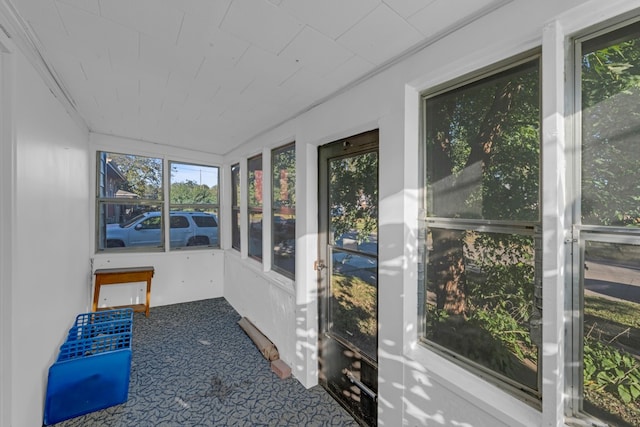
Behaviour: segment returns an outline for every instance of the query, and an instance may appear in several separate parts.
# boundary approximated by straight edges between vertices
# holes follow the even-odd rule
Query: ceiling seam
[[[386,61],[379,66],[340,88],[310,104],[288,118],[255,134],[224,154],[225,156],[230,154],[238,148],[290,121],[295,119],[333,98],[342,94],[383,72],[440,40],[477,20],[502,7],[514,1],[515,0],[496,0],[487,6],[480,9],[472,17],[458,21],[452,26],[432,36],[413,46],[396,56]]]
[[[10,0],[3,0],[0,4],[0,14],[5,18],[6,22],[10,28],[9,38],[13,39],[23,53],[42,77],[45,83],[54,96],[60,101],[69,114],[80,127],[88,131],[89,127],[86,120],[82,116],[77,109],[75,101],[68,91],[55,70],[46,59],[37,36],[30,26],[20,15],[15,7]]]

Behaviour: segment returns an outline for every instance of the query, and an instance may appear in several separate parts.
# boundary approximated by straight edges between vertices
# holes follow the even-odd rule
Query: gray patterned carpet
[[[99,426],[321,426],[357,426],[355,422],[319,385],[308,390],[292,377],[281,381],[271,370],[269,362],[263,358],[254,344],[237,324],[240,317],[224,298],[152,308],[149,319],[141,313],[135,313],[133,325],[132,364],[128,399],[125,403],[55,424],[56,427]]]

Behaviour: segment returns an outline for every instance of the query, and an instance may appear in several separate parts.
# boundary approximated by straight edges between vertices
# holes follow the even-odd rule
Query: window
[[[163,179],[163,159],[143,156],[105,152],[98,152],[97,157],[96,209],[97,251],[136,250],[165,250],[165,220],[168,211],[169,237],[169,248],[174,249],[188,247],[219,247],[218,214],[219,209],[218,182],[218,168],[193,164],[170,162],[169,201],[164,200]]]
[[[163,203],[163,161],[159,158],[104,152],[97,152],[97,204],[96,208],[97,222],[97,251],[103,251],[109,249],[128,247],[150,249],[162,249],[164,240],[162,229]]]
[[[218,217],[219,207],[219,175],[217,167],[175,162],[168,162],[171,176],[169,191],[171,224],[170,231],[170,249],[178,249],[187,246],[196,246],[219,247]],[[186,220],[186,227],[174,227],[173,217],[183,218],[183,225]]]
[[[295,209],[295,143],[286,146],[274,149],[271,156],[272,160],[272,235],[273,269],[291,278],[295,278],[295,226],[296,222]]]
[[[425,274],[422,279],[421,308],[423,319],[420,336],[424,344],[473,372],[535,403],[540,399],[541,291],[540,184],[540,62],[537,56],[530,56],[423,96],[424,144],[424,219],[423,238]]]
[[[248,159],[248,217],[249,221],[248,234],[249,241],[248,256],[258,260],[262,261],[262,225],[263,213],[262,209],[263,203],[262,195],[263,185],[262,156],[259,155]]]
[[[575,41],[576,79],[579,83],[575,110],[580,113],[576,131],[576,170],[574,186],[578,194],[572,229],[574,233],[572,295],[573,312],[578,313],[572,329],[573,339],[569,340],[568,365],[575,367],[569,378],[573,415],[598,419],[610,425],[623,426],[636,426],[640,424],[640,290],[637,286],[640,281],[640,193],[638,172],[640,168],[640,142],[638,138],[640,94],[640,22],[607,32],[601,32]],[[592,426],[602,424],[591,421]]]
[[[240,216],[240,165],[238,164],[231,165],[232,206],[232,248],[241,251]]]

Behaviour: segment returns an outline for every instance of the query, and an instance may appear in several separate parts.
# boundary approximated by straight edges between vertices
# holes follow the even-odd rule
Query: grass
[[[348,339],[360,349],[374,356],[377,343],[377,288],[358,277],[334,274],[332,284],[332,299],[331,303],[333,327],[334,332],[342,333],[343,337]]]
[[[640,356],[640,326],[639,305],[634,303],[585,295],[584,322],[585,334],[597,339],[602,343],[619,351],[631,353],[637,360]],[[626,426],[635,426],[640,425],[640,407],[637,400],[625,405],[617,396],[605,390],[599,391],[585,390],[585,409],[591,413],[603,419],[613,421],[615,425]],[[640,367],[640,362],[635,365]]]

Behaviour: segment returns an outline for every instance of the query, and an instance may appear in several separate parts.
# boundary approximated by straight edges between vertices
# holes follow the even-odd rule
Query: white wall
[[[76,315],[87,310],[90,269],[89,237],[90,233],[89,196],[88,132],[78,126],[44,84],[40,76],[17,49],[13,56],[15,72],[12,76],[14,87],[13,123],[16,141],[15,188],[15,215],[12,226],[14,235],[11,291],[12,325],[11,360],[12,365],[11,426],[41,426],[48,370]]]
[[[92,272],[100,268],[113,268],[143,266],[153,266],[155,270],[152,281],[151,300],[151,307],[219,297],[223,296],[224,262],[224,251],[217,249],[187,249],[149,253],[95,253],[95,234],[92,227],[90,241],[90,251],[93,268]],[[184,162],[217,166],[221,164],[221,157],[212,154],[192,151],[173,146],[169,146],[107,135],[90,133],[90,167],[92,171],[89,191],[91,199],[90,206],[90,217],[95,219],[95,183],[96,151],[107,151],[148,156]],[[103,286],[101,290],[99,306],[110,306],[145,303],[146,283]],[[224,170],[220,169],[220,182],[224,183]],[[224,218],[220,217],[222,229],[225,225]],[[165,187],[165,198],[169,190]]]
[[[0,33],[0,426],[9,425],[11,418],[11,398],[12,394],[11,381],[11,343],[12,331],[11,315],[12,311],[12,288],[13,230],[15,182],[15,143],[12,133],[11,115],[12,109],[12,59],[10,53],[14,48],[12,42]]]
[[[258,263],[246,269],[246,263],[234,251],[230,251],[226,255],[225,283],[237,284],[242,282],[245,286],[225,286],[224,296],[241,316],[246,316],[276,345],[281,359],[293,368],[295,361],[295,316],[296,310],[294,290],[289,281],[280,279],[274,275],[264,275]]]
[[[536,2],[514,1],[492,14],[436,42],[392,67],[240,147],[225,158],[225,164],[232,164],[291,135],[297,144],[297,213],[296,314],[283,315],[274,311],[280,297],[267,275],[248,260],[238,261],[241,255],[227,256],[226,266],[235,271],[225,276],[225,297],[243,313],[263,320],[279,341],[289,346],[291,339],[295,340],[295,374],[305,386],[315,385],[317,324],[316,275],[312,268],[317,251],[317,159],[315,153],[317,146],[370,129],[380,128],[379,333],[379,425],[552,426],[564,425],[562,387],[563,375],[562,298],[545,297],[544,390],[547,394],[544,409],[530,406],[507,392],[485,381],[418,344],[417,289],[417,240],[419,197],[419,93],[510,57],[542,46],[544,35],[549,53],[544,58],[559,62],[544,74],[555,82],[543,86],[550,101],[545,104],[545,116],[562,113],[562,75],[567,49],[556,51],[566,35],[557,29],[568,20],[582,18],[582,26],[592,25],[607,17],[639,6],[638,2],[607,2],[572,0],[542,0]],[[557,186],[563,172],[563,158],[550,163],[558,166],[544,176],[545,201],[556,199],[545,213],[558,216],[563,212],[563,192]],[[562,225],[554,225],[545,231],[545,257],[562,259]],[[549,262],[545,268],[545,286],[557,290],[563,283],[562,263]],[[562,137],[562,120],[548,121],[553,127],[545,138],[545,148],[557,145]],[[276,324],[281,321],[296,322],[295,336],[281,336],[289,327]]]

